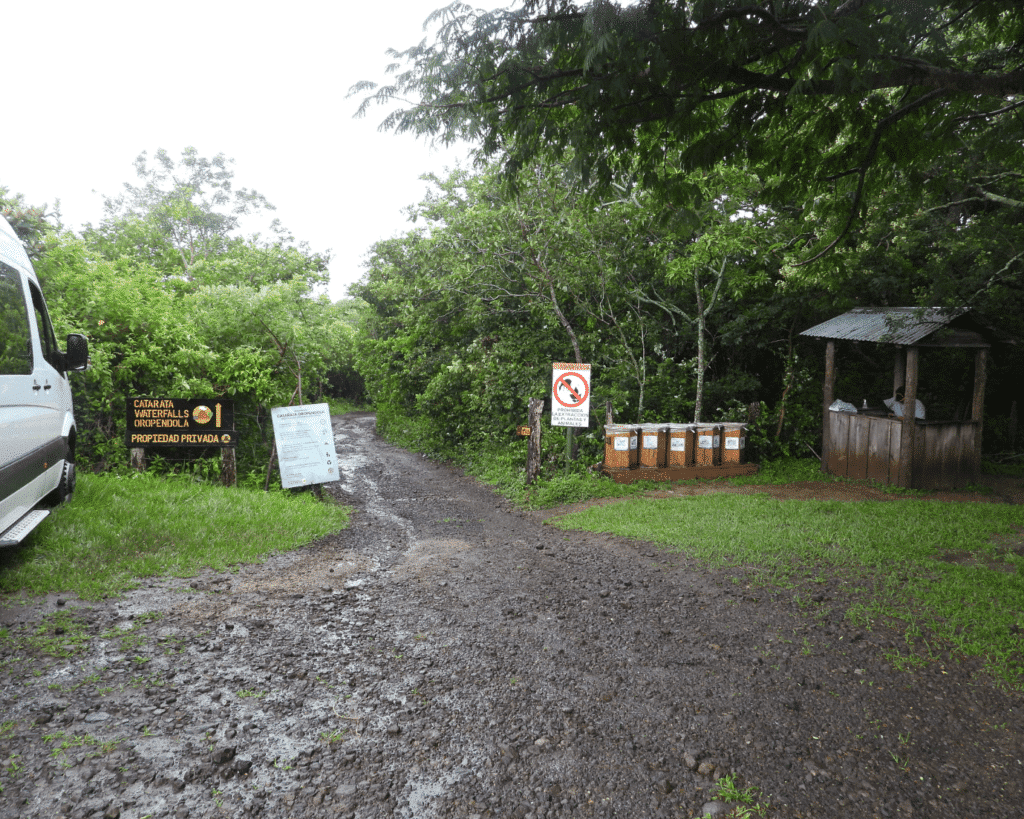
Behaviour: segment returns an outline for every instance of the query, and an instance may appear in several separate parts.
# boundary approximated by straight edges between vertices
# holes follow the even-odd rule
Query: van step
[[[40,523],[50,514],[50,510],[38,509],[30,512],[21,518],[12,526],[0,535],[0,547],[17,545]]]

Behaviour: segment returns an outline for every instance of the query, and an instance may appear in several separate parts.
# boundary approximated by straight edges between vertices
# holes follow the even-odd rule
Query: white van
[[[71,499],[75,483],[74,455],[76,432],[68,371],[85,369],[89,360],[86,337],[73,333],[67,336],[67,353],[58,349],[40,286],[22,243],[4,217],[0,215],[0,546],[16,545],[50,513],[45,507]]]

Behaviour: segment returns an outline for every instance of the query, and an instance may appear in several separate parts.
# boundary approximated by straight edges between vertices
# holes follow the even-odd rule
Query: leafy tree
[[[54,213],[48,213],[46,203],[40,207],[28,205],[25,201],[23,194],[11,194],[8,188],[0,185],[0,212],[6,219],[22,242],[30,259],[34,260],[40,258],[46,250],[46,234],[59,224],[60,215],[59,200],[55,205]]]
[[[692,172],[685,182],[700,192],[701,206],[688,212],[675,231],[670,224],[662,242],[666,280],[671,284],[685,283],[693,288],[692,307],[687,299],[669,298],[659,295],[656,284],[635,285],[636,296],[640,301],[657,307],[680,319],[695,330],[697,344],[694,422],[702,422],[705,375],[709,366],[707,346],[708,322],[726,282],[734,295],[739,296],[752,285],[766,282],[765,266],[771,264],[767,251],[769,243],[766,225],[771,215],[755,203],[759,185],[757,178],[739,168],[720,165],[708,171]]]
[[[524,175],[517,197],[504,196],[496,169],[472,175],[462,171],[434,181],[434,190],[411,211],[420,227],[403,237],[375,244],[365,277],[352,291],[368,304],[359,345],[359,366],[376,407],[381,428],[418,426],[432,445],[443,449],[468,440],[499,439],[523,420],[526,398],[550,391],[550,361],[564,360],[575,341],[581,359],[592,363],[602,399],[610,397],[623,420],[679,419],[693,413],[696,365],[702,353],[713,359],[711,335],[698,346],[691,324],[698,299],[692,280],[716,259],[727,259],[725,282],[720,288],[721,326],[736,324],[737,302],[764,295],[758,288],[769,287],[771,254],[756,249],[757,229],[736,214],[744,202],[737,179],[734,199],[723,199],[726,173],[703,181],[709,203],[702,233],[660,221],[660,205],[653,196],[625,193],[596,205],[573,190],[557,167],[540,165]],[[743,364],[730,361],[735,374],[721,379],[722,389],[709,389],[710,415],[736,417],[738,400],[750,401],[762,382],[754,377],[740,378]],[[758,326],[748,344],[756,349],[766,328]]]
[[[968,144],[978,146],[988,157],[1021,160],[1020,119],[1024,105],[1024,5],[1017,0],[956,0],[942,5],[915,0],[650,0],[623,7],[606,0],[525,0],[519,9],[482,12],[457,2],[435,12],[429,19],[440,23],[436,41],[393,53],[393,84],[358,83],[349,93],[365,94],[359,114],[373,104],[413,99],[388,115],[381,127],[448,140],[479,139],[483,156],[500,156],[507,176],[514,180],[541,155],[571,162],[583,179],[607,188],[617,179],[635,178],[648,188],[661,186],[676,207],[699,201],[699,192],[663,173],[669,163],[686,171],[742,160],[764,178],[768,199],[778,205],[798,204],[817,225],[811,241],[792,247],[806,260],[840,243],[878,191],[893,182],[893,171],[924,167]],[[974,178],[982,198],[1000,195],[980,176]]]
[[[265,271],[247,272],[242,263],[262,264],[261,254],[236,254],[240,284],[189,282],[187,287],[176,287],[163,271],[125,254],[114,261],[97,257],[89,243],[67,232],[53,238],[47,255],[36,264],[46,281],[48,302],[58,330],[85,330],[90,336],[91,367],[80,377],[75,394],[81,456],[95,463],[127,463],[124,441],[124,400],[130,396],[188,397],[198,395],[231,397],[235,402],[236,420],[241,436],[239,474],[264,472],[270,451],[266,433],[269,407],[299,400],[319,399],[330,390],[331,376],[351,371],[354,347],[352,311],[330,304],[326,296],[312,297],[308,283],[302,276],[264,282]]]
[[[242,284],[258,288],[265,285],[279,283],[298,283],[303,290],[310,294],[327,285],[330,254],[313,252],[305,242],[293,246],[280,239],[272,242],[265,242],[256,237],[245,239],[235,237],[225,242],[220,253],[197,260],[192,269],[192,281],[197,285]]]
[[[200,156],[194,147],[185,148],[177,165],[164,149],[158,149],[151,167],[145,150],[135,159],[135,169],[143,184],[135,186],[125,182],[123,193],[116,197],[104,197],[105,218],[97,229],[89,228],[87,232],[98,246],[106,248],[111,255],[133,249],[135,253],[149,259],[157,258],[166,263],[169,250],[175,254],[179,273],[190,279],[196,262],[214,257],[225,249],[231,233],[238,228],[241,216],[261,210],[275,209],[264,196],[253,190],[233,187],[234,171],[229,167],[234,161],[219,153],[210,160]],[[279,233],[280,227],[276,219],[272,228]]]

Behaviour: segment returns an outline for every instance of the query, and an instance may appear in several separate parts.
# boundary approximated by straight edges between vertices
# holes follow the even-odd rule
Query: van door
[[[30,297],[33,328],[39,341],[42,358],[34,362],[32,389],[35,395],[35,406],[39,408],[44,431],[44,443],[48,445],[51,453],[46,459],[50,465],[66,456],[63,444],[65,429],[69,426],[73,406],[69,381],[65,369],[64,356],[58,347],[42,294],[37,283],[29,278],[27,282]]]
[[[30,453],[44,447],[53,429],[54,422],[50,412],[40,413],[36,407],[43,402],[44,386],[35,370],[37,357],[33,353],[32,325],[34,321],[29,318],[29,300],[23,286],[26,278],[18,271],[0,261],[0,498],[5,497],[36,477],[37,468],[26,460]]]

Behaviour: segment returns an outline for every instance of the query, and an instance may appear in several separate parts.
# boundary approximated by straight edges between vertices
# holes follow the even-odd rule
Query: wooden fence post
[[[137,471],[143,472],[146,468],[145,448],[134,447],[130,449],[130,467]]]
[[[221,477],[223,485],[231,487],[237,486],[237,475],[235,451],[234,447],[222,447],[221,452]]]
[[[530,398],[528,408],[528,421],[530,429],[528,448],[528,458],[526,480],[527,485],[531,484],[540,476],[541,456],[541,416],[544,404],[543,399],[537,398]]]

